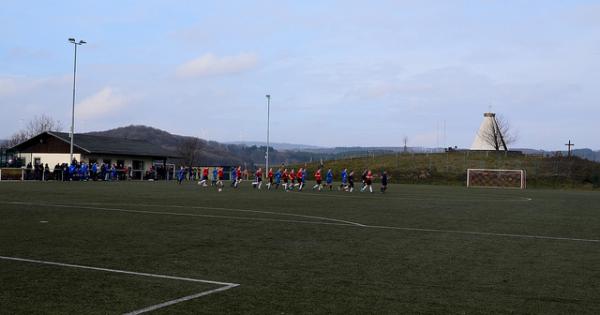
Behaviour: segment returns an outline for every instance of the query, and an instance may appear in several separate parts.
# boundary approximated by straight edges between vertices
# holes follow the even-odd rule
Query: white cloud
[[[207,53],[185,63],[178,67],[176,74],[181,77],[198,77],[215,76],[229,74],[239,73],[253,68],[257,65],[258,59],[255,54],[246,53],[242,53],[235,56],[224,56],[220,57],[210,53]]]
[[[80,119],[85,119],[103,117],[117,112],[131,103],[131,99],[120,94],[110,87],[106,87],[95,94],[88,97],[76,104],[76,116]]]

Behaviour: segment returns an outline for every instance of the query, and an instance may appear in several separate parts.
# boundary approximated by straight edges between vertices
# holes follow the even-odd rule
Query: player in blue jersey
[[[216,186],[216,185],[218,178],[218,168],[216,167],[213,168],[212,177],[211,186]]]
[[[231,187],[235,187],[236,186],[237,178],[237,170],[234,166],[231,170],[230,176],[231,178]]]
[[[280,186],[282,173],[281,172],[281,168],[279,168],[276,172],[274,176],[275,178],[275,189],[278,189],[279,187]]]
[[[326,175],[326,187],[329,187],[330,191],[332,190],[333,177],[333,173],[331,169],[330,167]]]
[[[177,178],[178,184],[181,184],[185,177],[186,171],[184,167],[182,166],[180,166],[180,168],[177,174]]]
[[[344,168],[341,173],[341,183],[338,190],[347,190],[348,173],[346,168]]]

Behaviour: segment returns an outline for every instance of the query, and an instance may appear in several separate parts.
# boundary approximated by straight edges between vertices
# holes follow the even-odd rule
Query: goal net
[[[513,188],[526,189],[526,174],[525,170],[511,170],[489,169],[467,169],[467,187],[485,187],[508,188]]]

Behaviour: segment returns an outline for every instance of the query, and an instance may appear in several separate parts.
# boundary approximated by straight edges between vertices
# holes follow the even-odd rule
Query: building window
[[[132,169],[135,170],[142,170],[144,169],[144,165],[143,161],[139,160],[133,160],[132,163]]]

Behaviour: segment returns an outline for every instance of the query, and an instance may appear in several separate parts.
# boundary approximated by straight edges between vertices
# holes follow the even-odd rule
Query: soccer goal
[[[525,170],[513,170],[491,169],[467,169],[467,187],[484,187],[507,188],[513,188],[526,189],[526,174]]]

